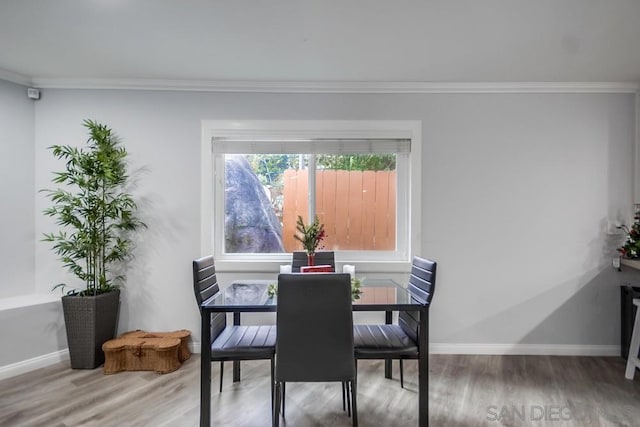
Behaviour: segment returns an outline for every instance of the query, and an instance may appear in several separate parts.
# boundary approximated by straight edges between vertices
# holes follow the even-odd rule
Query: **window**
[[[410,263],[410,255],[419,250],[420,198],[420,122],[355,121],[253,121],[245,122],[203,121],[202,173],[202,252],[215,254],[217,267],[222,270],[275,270],[269,264],[289,262],[291,251],[302,249],[294,238],[296,217],[301,215],[308,224],[316,214],[324,225],[328,236],[322,243],[324,250],[335,250],[339,262],[402,264]]]

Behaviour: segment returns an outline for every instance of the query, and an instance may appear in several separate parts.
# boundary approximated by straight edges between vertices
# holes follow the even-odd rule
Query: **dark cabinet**
[[[621,291],[621,356],[626,360],[628,356],[628,351],[631,339],[637,307],[633,303],[633,298],[640,298],[640,287],[637,287],[626,285],[620,287]]]

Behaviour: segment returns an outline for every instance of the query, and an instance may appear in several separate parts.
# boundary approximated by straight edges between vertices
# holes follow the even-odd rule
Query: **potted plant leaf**
[[[43,241],[52,243],[54,252],[58,255],[64,266],[84,284],[84,290],[71,285],[62,300],[71,366],[75,369],[92,369],[104,363],[103,343],[113,338],[116,332],[119,307],[119,287],[123,280],[124,263],[131,257],[133,248],[133,233],[147,226],[137,218],[137,206],[131,194],[126,191],[130,178],[127,171],[127,152],[109,127],[91,120],[84,120],[83,125],[88,129],[89,137],[86,147],[78,148],[67,145],[54,145],[49,147],[54,157],[66,162],[64,171],[54,172],[53,183],[62,187],[42,190],[53,204],[42,213],[55,219],[60,228],[57,232],[44,234]],[[53,288],[66,288],[68,284],[59,284]]]

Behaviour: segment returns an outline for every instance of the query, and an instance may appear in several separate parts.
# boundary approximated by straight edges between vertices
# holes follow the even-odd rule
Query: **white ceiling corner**
[[[187,0],[183,1],[67,0],[5,0],[0,3],[0,79],[43,88],[84,88],[341,93],[526,92],[637,92],[640,81],[640,1],[626,0],[545,0],[421,1],[353,0],[346,2],[285,0],[274,2],[253,1],[239,2]]]

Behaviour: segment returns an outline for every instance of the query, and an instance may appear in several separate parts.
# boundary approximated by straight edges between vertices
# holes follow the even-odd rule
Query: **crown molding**
[[[188,80],[136,79],[77,79],[33,78],[32,85],[39,88],[52,89],[86,89],[141,90],[191,91],[208,92],[248,92],[271,93],[336,93],[391,94],[450,93],[637,93],[640,89],[640,83],[606,82],[461,82],[454,83],[422,82],[301,82],[283,81],[222,81]]]
[[[16,73],[0,68],[0,80],[3,80],[22,85],[27,86],[32,86],[32,79],[27,76]]]

